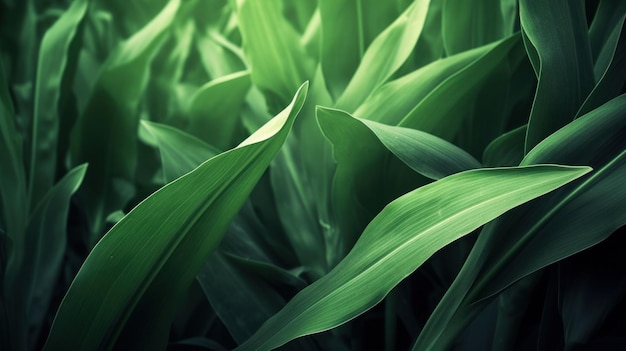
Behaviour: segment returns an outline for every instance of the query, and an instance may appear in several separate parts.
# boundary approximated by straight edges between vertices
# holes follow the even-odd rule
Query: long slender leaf
[[[364,54],[361,62],[345,90],[337,102],[336,107],[347,111],[352,112],[377,88],[387,81],[396,70],[405,62],[419,38],[424,25],[430,0],[417,0],[373,41]]]
[[[498,293],[518,280],[546,266],[594,245],[603,240],[618,228],[626,223],[626,214],[622,210],[626,192],[619,184],[626,171],[626,146],[624,142],[626,96],[623,95],[569,124],[540,143],[522,161],[522,165],[551,162],[577,164],[586,163],[595,168],[592,174],[537,201],[510,212],[485,227],[457,278],[432,315],[414,346],[415,350],[426,348],[447,348],[465,327]],[[602,140],[602,142],[588,142],[591,140]]]
[[[416,269],[434,253],[444,246],[468,233],[512,208],[554,189],[581,176],[591,170],[586,167],[536,166],[524,168],[477,170],[459,173],[413,191],[393,201],[370,223],[348,256],[327,275],[298,294],[280,312],[265,323],[258,332],[236,350],[269,350],[300,336],[326,330],[346,322],[367,310],[380,301],[397,284]]]
[[[59,130],[59,116],[61,92],[60,88],[66,69],[73,70],[75,67],[67,67],[69,60],[69,50],[72,43],[78,37],[77,32],[87,10],[88,4],[87,0],[74,1],[65,13],[59,18],[43,37],[39,54],[37,73],[37,78],[35,84],[35,97],[32,127],[32,144],[30,148],[29,173],[29,205],[33,209],[52,186],[55,180],[57,159],[57,137]]]
[[[447,0],[443,2],[442,17],[442,33],[444,45],[447,54],[451,55],[493,42],[502,38],[505,36],[503,25],[504,25],[500,6],[501,0],[489,0],[476,3],[460,0]]]
[[[572,120],[586,96],[592,89],[594,80],[590,46],[587,34],[587,26],[582,2],[564,0],[543,2],[521,0],[520,5],[520,19],[523,30],[539,58],[539,68],[533,63],[538,73],[538,85],[533,106],[528,124],[527,137],[525,148],[526,153],[546,137]]]
[[[281,104],[289,99],[293,91],[299,86],[301,82],[312,77],[314,68],[312,60],[306,55],[304,49],[300,44],[298,34],[283,15],[283,2],[275,0],[237,0],[237,16],[245,54],[250,66],[252,80],[257,87],[272,94],[275,101],[270,101],[270,108],[274,108],[273,104]]]
[[[63,301],[55,319],[45,350],[72,349],[78,350],[111,349],[122,332],[126,328],[118,345],[133,349],[154,349],[164,347],[170,322],[178,302],[192,282],[202,263],[220,241],[225,230],[282,144],[305,98],[307,87],[305,83],[287,108],[234,149],[212,158],[190,173],[167,185],[141,203],[111,229],[92,251],[78,273]]]
[[[105,219],[111,212],[121,209],[132,197],[134,192],[132,183],[136,166],[138,115],[136,111],[149,77],[149,64],[174,18],[180,4],[180,0],[173,0],[145,27],[125,42],[109,57],[100,75],[85,109],[74,128],[70,146],[72,165],[78,165],[86,162],[90,165],[84,184],[79,193],[90,221],[91,233],[89,244],[93,246],[101,234]]]

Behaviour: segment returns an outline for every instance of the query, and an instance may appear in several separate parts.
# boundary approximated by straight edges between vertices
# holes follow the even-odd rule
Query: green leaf
[[[61,87],[66,70],[74,70],[76,67],[68,67],[70,47],[79,36],[77,33],[82,22],[88,7],[88,0],[73,1],[71,5],[63,14],[46,32],[42,40],[38,58],[37,75],[35,84],[34,109],[32,125],[32,137],[30,150],[29,171],[29,201],[31,209],[35,207],[52,186],[55,180],[57,160],[57,140],[59,131]]]
[[[447,0],[443,2],[442,17],[442,34],[444,46],[447,54],[452,55],[499,40],[505,36],[504,24],[500,6],[501,0],[488,0],[475,3],[462,0]]]
[[[589,29],[589,37],[590,45],[594,62],[598,61],[601,52],[606,45],[611,33],[620,22],[626,11],[626,3],[622,2],[615,2],[611,0],[600,0]]]
[[[187,131],[219,149],[224,149],[234,146],[233,141],[241,134],[240,112],[247,93],[251,85],[249,72],[243,71],[221,77],[210,82],[200,88],[191,99],[189,114],[189,123]]]
[[[520,4],[520,18],[522,29],[539,60],[539,67],[531,60],[538,74],[538,85],[528,125],[525,149],[526,153],[546,137],[573,120],[584,99],[591,90],[594,82],[592,61],[583,1],[560,0],[545,2],[522,0]],[[532,58],[535,54],[529,54]]]
[[[334,97],[339,97],[348,84],[363,57],[365,50],[371,43],[373,39],[398,17],[404,9],[398,2],[390,1],[335,0],[320,0],[319,4],[322,36],[321,41],[321,55],[320,60],[325,80],[329,90]]]
[[[365,53],[357,69],[345,90],[337,102],[336,107],[351,112],[355,110],[373,91],[387,81],[391,76],[406,60],[412,51],[422,31],[428,10],[430,0],[417,0],[388,27],[376,37]]]
[[[515,166],[521,162],[524,156],[524,144],[526,133],[526,125],[524,125],[506,133],[497,138],[490,143],[485,150],[483,157],[483,164],[488,167]]]
[[[152,146],[158,148],[161,159],[161,164],[163,175],[162,183],[166,184],[189,172],[208,159],[220,153],[219,150],[212,147],[201,140],[178,129],[173,127],[153,122],[142,120],[140,123],[140,138]]]
[[[24,320],[24,312],[19,310],[19,304],[14,301],[20,299],[23,293],[14,287],[15,276],[20,275],[18,271],[26,258],[24,232],[26,228],[29,215],[26,186],[26,178],[23,165],[23,150],[22,137],[18,131],[15,112],[9,91],[2,60],[0,59],[0,213],[0,230],[3,236],[0,247],[2,254],[0,258],[0,313],[4,314],[0,319],[0,344],[3,349],[13,349],[26,348],[27,335]]]
[[[626,144],[623,135],[626,128],[626,95],[623,95],[567,125],[541,142],[526,156],[521,165],[540,163],[589,164],[594,168],[594,172],[588,176],[530,204],[525,205],[506,214],[484,228],[459,275],[439,304],[427,323],[414,346],[416,350],[430,348],[444,349],[451,344],[468,323],[501,291],[520,279],[549,265],[599,243],[621,226],[626,224],[626,213],[622,210],[626,197],[626,190],[620,185],[626,171]]]
[[[225,230],[284,141],[294,120],[304,101],[308,84],[305,82],[287,108],[235,148],[212,158],[188,174],[165,186],[142,202],[112,228],[93,249],[75,278],[57,313],[45,350],[71,349],[76,350],[112,349],[119,336],[118,347],[129,349],[160,349],[166,345],[169,326],[175,309],[204,261],[220,242]]]
[[[283,15],[283,2],[276,0],[237,0],[237,17],[240,31],[242,36],[244,52],[251,71],[252,80],[256,86],[262,90],[270,92],[277,101],[272,103],[281,103],[288,100],[292,93],[303,81],[312,77],[314,68],[312,60],[308,57],[299,41],[299,35]]]
[[[590,171],[589,167],[534,166],[522,168],[473,170],[456,174],[415,190],[393,201],[369,224],[352,250],[329,274],[298,293],[281,311],[269,320],[247,341],[235,350],[270,350],[298,337],[329,329],[342,324],[366,311],[384,298],[387,293],[404,278],[410,274],[438,250],[512,208],[557,188]]]
[[[333,182],[332,194],[333,208],[340,231],[344,237],[345,253],[351,247],[365,226],[388,202],[414,188],[424,184],[427,180],[421,177],[416,177],[414,171],[425,177],[436,180],[455,173],[475,168],[480,168],[480,164],[464,151],[445,141],[423,132],[406,128],[390,126],[354,117],[341,110],[318,107],[317,112],[318,122],[324,134],[334,146],[334,157],[338,165]],[[366,157],[354,157],[354,149],[360,150]],[[400,161],[394,162],[396,157]],[[377,189],[376,193],[370,190]]]
[[[149,24],[117,48],[106,61],[85,109],[75,125],[71,138],[70,152],[73,165],[89,163],[89,167],[84,184],[79,193],[90,223],[91,235],[88,246],[93,246],[102,233],[105,218],[111,213],[122,208],[133,196],[133,184],[137,153],[137,131],[139,119],[137,110],[149,77],[151,60],[163,41],[164,36],[175,17],[181,0],[172,0]]]
[[[626,80],[626,17],[623,16],[614,29],[601,51],[598,59],[594,67],[595,74],[597,78],[597,83],[578,111],[576,117],[583,115],[600,106],[618,95],[619,95]]]
[[[82,165],[71,170],[56,184],[49,191],[35,208],[30,218],[28,227],[25,233],[25,242],[29,257],[20,268],[20,275],[17,279],[21,280],[22,284],[13,286],[17,289],[18,285],[25,296],[30,333],[29,337],[32,343],[39,338],[39,331],[45,319],[51,300],[54,295],[57,282],[64,258],[67,244],[67,232],[66,228],[71,198],[81,184],[88,166]]]

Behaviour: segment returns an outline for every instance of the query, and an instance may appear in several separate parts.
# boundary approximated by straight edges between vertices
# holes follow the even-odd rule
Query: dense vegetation
[[[1,0],[0,5],[0,350],[321,350],[614,350],[626,348],[626,267],[623,254],[626,217],[626,1],[534,0],[135,0]]]

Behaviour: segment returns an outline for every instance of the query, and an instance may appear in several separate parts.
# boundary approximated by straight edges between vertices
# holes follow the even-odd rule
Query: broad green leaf
[[[61,87],[66,70],[74,70],[76,67],[68,67],[70,48],[74,40],[78,40],[79,36],[77,33],[87,10],[88,0],[73,1],[70,6],[46,32],[42,40],[38,58],[37,77],[35,82],[34,109],[33,115],[29,165],[29,203],[31,209],[35,207],[52,186],[56,177],[57,154],[57,141],[59,131]]]
[[[140,137],[146,142],[154,147],[158,148],[161,159],[161,164],[163,175],[163,180],[162,185],[168,183],[191,171],[203,162],[219,153],[220,151],[193,136],[173,127],[153,122],[142,120],[140,123]]]
[[[289,99],[292,93],[303,81],[312,77],[314,67],[311,58],[307,57],[304,50],[299,41],[299,35],[283,15],[283,2],[279,0],[237,0],[237,17],[240,31],[242,36],[244,52],[248,62],[253,83],[262,90],[270,93],[276,101],[272,101],[270,107],[274,108],[273,104],[281,104]]]
[[[536,52],[539,60],[539,67],[533,62],[538,74],[538,84],[528,126],[525,149],[525,154],[546,137],[573,120],[580,106],[594,85],[593,69],[583,2],[562,0],[543,2],[520,0],[520,19],[523,32],[528,37],[528,42]]]
[[[475,3],[462,0],[446,0],[443,2],[442,17],[442,34],[444,46],[447,54],[451,55],[493,42],[502,38],[505,36],[503,19],[501,11],[500,0],[488,0]]]
[[[480,164],[464,151],[445,141],[423,132],[406,128],[388,126],[383,124],[354,117],[341,110],[318,107],[317,112],[318,122],[324,134],[334,146],[334,157],[338,165],[333,182],[332,194],[333,208],[340,231],[344,237],[345,251],[349,249],[365,226],[383,206],[398,196],[410,190],[410,186],[416,187],[424,184],[428,180],[416,176],[412,170],[425,177],[436,180],[455,173],[475,168],[480,168]],[[366,157],[354,157],[354,149],[360,150]],[[393,162],[396,158],[405,164]],[[371,193],[370,189],[379,189]]]
[[[521,162],[524,156],[524,144],[526,132],[526,126],[524,125],[502,135],[491,142],[485,150],[482,161],[485,166],[490,167],[515,166]]]
[[[412,51],[422,31],[428,10],[430,0],[415,0],[395,21],[376,37],[366,51],[357,69],[345,90],[337,102],[337,108],[352,112],[377,88],[387,81],[391,76],[406,60]]]
[[[210,78],[214,79],[246,69],[243,51],[237,46],[231,43],[218,32],[214,30],[210,30],[204,35],[196,32],[196,47],[200,56],[202,63]]]
[[[417,189],[393,201],[369,224],[352,250],[329,274],[298,293],[281,311],[269,320],[247,341],[235,350],[270,350],[298,337],[329,329],[344,323],[366,311],[384,298],[391,289],[416,269],[438,250],[512,208],[557,188],[591,171],[588,167],[532,166],[512,169],[485,169],[462,172]]]
[[[244,71],[224,76],[214,80],[201,87],[193,96],[190,103],[188,132],[198,137],[208,143],[220,149],[225,149],[233,146],[234,139],[241,134],[240,111],[251,84],[249,72]]]
[[[91,252],[75,278],[57,313],[45,350],[71,349],[76,350],[111,349],[119,338],[118,346],[130,349],[157,349],[165,347],[170,322],[180,298],[184,295],[204,261],[220,242],[225,230],[284,141],[294,120],[304,101],[307,87],[305,82],[287,108],[235,148],[210,159],[191,172],[162,188],[138,205],[105,235]]]
[[[30,330],[29,339],[33,342],[39,338],[39,331],[47,314],[50,303],[55,291],[65,254],[67,242],[67,231],[66,227],[70,204],[70,199],[82,182],[87,168],[85,164],[70,171],[56,184],[49,191],[41,200],[32,213],[25,234],[25,240],[29,258],[20,268],[20,275],[17,279],[22,283],[13,287],[23,292],[26,304],[25,312],[28,317],[28,326]]]
[[[480,235],[461,272],[430,318],[415,345],[414,350],[426,348],[445,348],[450,345],[469,322],[500,292],[520,279],[549,265],[599,243],[621,226],[626,224],[626,215],[623,210],[626,192],[620,185],[626,171],[626,145],[623,136],[625,125],[626,95],[622,95],[564,127],[541,142],[522,160],[521,165],[541,163],[588,164],[594,167],[594,172],[584,178],[532,203],[511,211],[485,227]]]
[[[93,246],[101,234],[105,219],[111,212],[121,209],[133,196],[133,182],[137,159],[137,131],[139,119],[137,109],[148,81],[150,63],[175,17],[181,0],[172,0],[149,24],[118,47],[106,61],[85,109],[75,125],[72,135],[70,148],[72,165],[90,163],[84,184],[79,193],[90,223],[91,235],[88,246]]]

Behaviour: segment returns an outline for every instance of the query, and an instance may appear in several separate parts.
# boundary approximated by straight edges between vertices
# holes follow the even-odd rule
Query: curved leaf
[[[70,151],[72,166],[89,162],[89,169],[79,193],[89,220],[91,229],[89,246],[93,246],[99,238],[106,218],[111,212],[119,210],[132,198],[134,190],[133,182],[137,163],[137,133],[139,118],[137,110],[149,77],[151,60],[163,41],[164,36],[174,19],[180,4],[180,0],[171,0],[160,14],[141,30],[119,46],[106,61],[85,109],[76,123],[71,136]]]
[[[523,31],[538,56],[539,68],[533,60],[533,65],[538,72],[538,84],[528,126],[525,149],[526,153],[546,137],[573,120],[584,99],[591,90],[594,82],[593,69],[584,8],[582,2],[578,1],[559,0],[543,2],[520,0],[520,20]]]
[[[211,81],[198,90],[191,99],[189,111],[189,123],[187,131],[219,149],[225,149],[233,146],[233,141],[241,132],[242,127],[239,116],[247,93],[251,85],[249,72],[244,71],[227,75]]]
[[[426,348],[447,348],[470,321],[501,291],[522,278],[557,261],[595,245],[626,223],[626,214],[623,210],[623,204],[626,200],[626,188],[621,186],[626,170],[626,95],[622,95],[564,127],[537,145],[522,161],[522,165],[552,162],[571,164],[590,164],[595,170],[590,175],[539,200],[510,212],[485,227],[479,237],[463,268],[427,323],[414,346],[415,351]]]
[[[417,189],[393,201],[369,224],[352,250],[330,273],[300,292],[277,314],[269,320],[247,341],[235,350],[241,351],[250,350],[270,350],[298,337],[329,329],[342,324],[364,312],[383,299],[386,294],[403,279],[410,274],[438,250],[512,208],[557,188],[591,171],[588,167],[532,166],[512,169],[485,169],[462,172]]]
[[[351,112],[355,110],[373,91],[388,80],[391,76],[406,60],[412,51],[423,29],[430,0],[417,0],[386,29],[376,37],[365,53],[357,69],[345,90],[337,102],[336,107]]]
[[[126,349],[154,349],[163,347],[167,340],[167,331],[175,308],[205,259],[219,243],[227,227],[284,141],[294,120],[304,101],[308,84],[305,83],[287,108],[234,149],[211,158],[193,171],[162,188],[142,202],[112,228],[93,249],[75,278],[59,309],[44,350],[72,349],[79,350],[110,349],[115,343],[123,329],[127,328],[119,343]]]
[[[35,88],[35,96],[32,126],[32,144],[30,148],[29,173],[29,199],[30,207],[34,208],[42,197],[49,191],[55,181],[57,158],[57,142],[59,127],[59,116],[62,81],[67,70],[74,70],[76,67],[68,67],[70,45],[79,38],[78,32],[88,7],[88,0],[73,1],[70,6],[63,14],[46,32],[42,40],[39,55]]]

